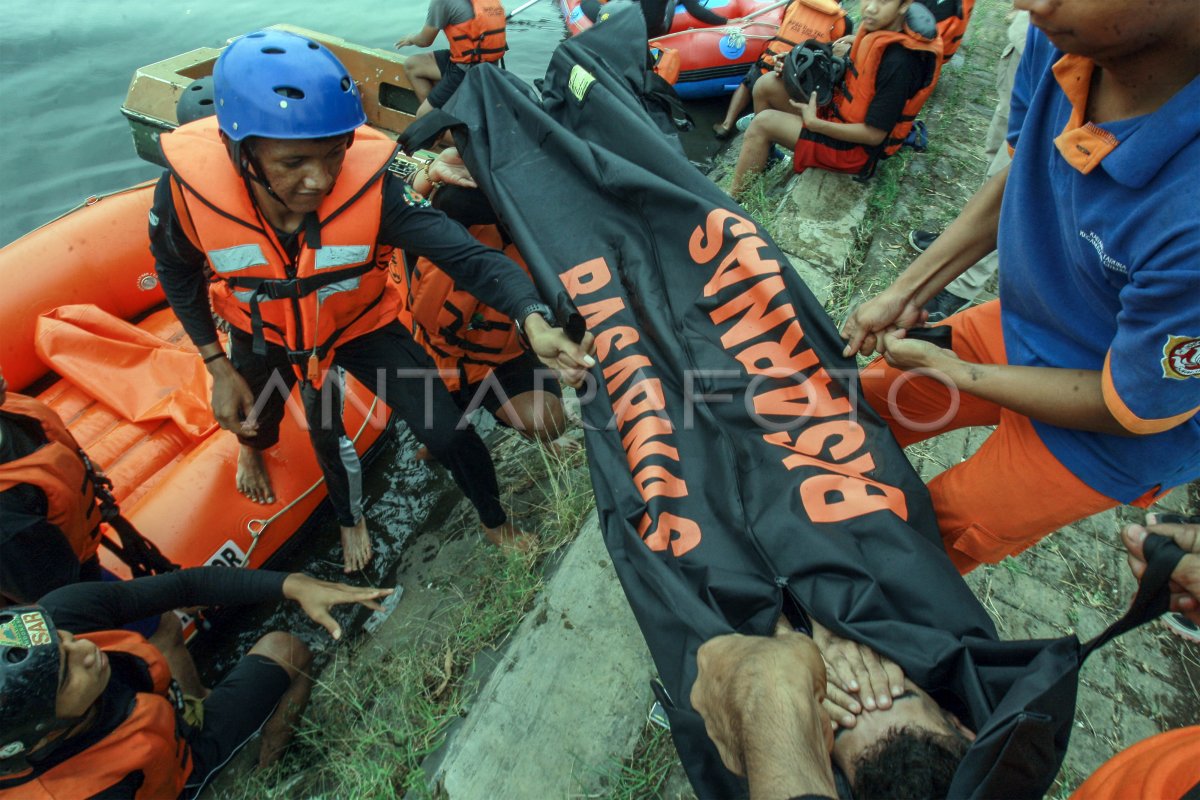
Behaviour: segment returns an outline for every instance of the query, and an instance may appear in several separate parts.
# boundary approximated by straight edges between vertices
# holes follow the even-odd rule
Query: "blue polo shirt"
[[[1105,404],[1122,425],[1139,436],[1126,438],[1032,423],[1046,446],[1068,469],[1097,492],[1126,503],[1158,489],[1167,489],[1200,477],[1200,78],[1194,79],[1154,113],[1099,126],[1083,120],[1093,68],[1091,60],[1057,51],[1041,32],[1032,27],[1013,92],[1009,139],[1015,150],[1003,201],[999,228],[1000,292],[1005,348],[1009,364],[1102,371]]]

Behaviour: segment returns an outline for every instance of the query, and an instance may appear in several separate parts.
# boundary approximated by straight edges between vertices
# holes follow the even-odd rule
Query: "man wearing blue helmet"
[[[372,556],[362,511],[360,465],[340,419],[343,371],[349,371],[406,420],[414,434],[450,472],[476,508],[489,539],[497,544],[522,541],[499,501],[497,481],[487,448],[471,427],[459,425],[460,412],[437,377],[434,364],[397,319],[401,296],[386,272],[393,247],[430,259],[485,303],[512,317],[538,358],[569,384],[578,384],[592,361],[590,334],[578,345],[550,323],[553,317],[522,270],[500,252],[484,246],[387,171],[396,144],[368,127],[357,88],[342,64],[324,46],[295,34],[266,30],[237,39],[218,59],[213,76],[216,119],[200,119],[160,139],[169,170],[160,181],[151,215],[151,247],[165,294],[213,375],[212,409],[219,424],[239,436],[238,490],[259,503],[275,502],[262,453],[276,442],[286,396],[297,379],[314,445],[342,531],[346,572],[362,568]],[[228,356],[219,342],[211,311],[231,325]],[[432,180],[455,180],[448,166],[436,161],[424,169]]]

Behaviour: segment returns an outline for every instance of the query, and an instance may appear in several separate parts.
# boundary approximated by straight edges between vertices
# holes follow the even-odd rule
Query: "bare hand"
[[[596,364],[593,354],[595,348],[594,337],[590,332],[585,333],[581,342],[575,343],[566,334],[562,328],[550,327],[549,323],[539,314],[533,313],[525,320],[524,325],[531,349],[543,364],[554,370],[562,383],[577,388],[581,385],[588,370]]]
[[[905,337],[905,329],[885,333],[877,339],[877,349],[889,365],[898,369],[934,369],[946,363],[946,359],[958,360],[958,356],[951,350],[939,347],[929,342]]]
[[[1167,523],[1166,524],[1128,525],[1122,530],[1122,538],[1129,553],[1128,562],[1133,575],[1140,581],[1147,567],[1143,546],[1147,535],[1152,532],[1173,539],[1179,547],[1187,553],[1172,573],[1169,585],[1171,595],[1170,610],[1181,613],[1194,622],[1200,624],[1200,525],[1189,523],[1185,524]]]
[[[283,597],[299,604],[308,617],[326,629],[335,640],[341,639],[342,628],[329,612],[333,606],[350,603],[357,603],[376,611],[384,610],[377,600],[392,594],[393,589],[382,589],[370,587],[354,587],[346,584],[323,581],[301,573],[292,573],[285,580],[283,586]]]
[[[886,331],[916,327],[924,323],[929,315],[909,298],[889,289],[856,307],[842,325],[841,336],[849,342],[842,354],[847,357],[860,353],[867,356],[876,351],[878,334]]]
[[[806,103],[802,103],[789,99],[789,103],[800,112],[799,114],[806,128],[810,127],[813,121],[818,118],[817,94],[814,90]]]
[[[215,419],[221,428],[246,436],[253,436],[258,431],[257,414],[254,409],[255,399],[247,382],[229,362],[223,360],[215,363],[224,365],[212,370],[213,381],[211,405]]]
[[[893,698],[904,692],[904,674],[900,667],[868,646],[838,636],[814,622],[814,638],[827,667],[829,693],[825,706],[833,720],[844,727],[854,727],[853,717],[864,707],[868,710],[891,708]]]
[[[476,188],[477,186],[458,150],[453,146],[442,151],[430,166],[428,173],[430,180],[436,183],[444,183],[467,188]]]
[[[704,720],[707,732],[717,748],[723,763],[733,774],[746,774],[745,744],[764,708],[780,709],[790,718],[789,708],[807,708],[824,699],[826,678],[820,654],[812,640],[803,634],[784,630],[771,637],[730,634],[713,638],[703,644],[697,654],[697,677],[690,694],[691,704]],[[832,746],[832,729],[822,709],[817,707],[827,749]],[[767,736],[775,735],[773,731],[764,731]]]
[[[851,34],[842,37],[832,43],[831,49],[832,53],[835,57],[844,57],[850,52],[855,36]]]
[[[415,44],[414,37],[410,35],[402,38],[396,42],[394,46],[397,50],[408,46],[412,46]]]

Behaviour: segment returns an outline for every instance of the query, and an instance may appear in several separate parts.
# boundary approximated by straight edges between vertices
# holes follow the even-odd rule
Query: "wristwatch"
[[[554,311],[546,303],[538,302],[526,306],[520,312],[514,321],[520,338],[525,347],[529,348],[529,342],[527,334],[525,330],[524,321],[532,314],[539,314],[549,325],[554,326],[556,317]]]

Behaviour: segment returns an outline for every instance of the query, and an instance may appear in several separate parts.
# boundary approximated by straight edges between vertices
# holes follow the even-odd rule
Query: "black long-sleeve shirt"
[[[531,305],[539,302],[539,297],[530,279],[517,264],[499,251],[481,244],[462,226],[412,193],[402,179],[390,174],[385,177],[382,215],[377,244],[398,247],[410,254],[427,257],[453,278],[458,285],[488,305],[514,318]],[[168,300],[194,344],[199,347],[217,341],[217,335],[207,294],[207,280],[204,269],[205,257],[184,234],[174,207],[168,173],[164,173],[156,188],[150,226],[150,249],[156,260],[156,270]],[[298,234],[278,232],[282,246],[294,253]]]
[[[116,629],[133,622],[179,608],[195,606],[227,606],[246,605],[283,599],[282,585],[289,573],[221,567],[198,567],[127,581],[76,583],[50,592],[40,601],[57,628],[77,634],[95,631]]]

